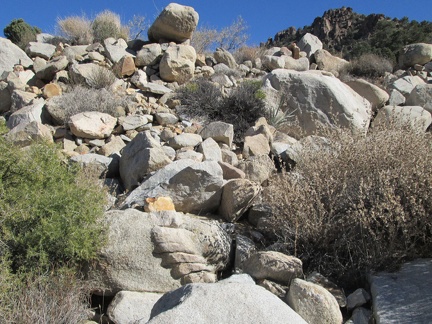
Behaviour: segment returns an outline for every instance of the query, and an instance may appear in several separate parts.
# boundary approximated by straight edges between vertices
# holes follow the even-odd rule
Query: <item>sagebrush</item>
[[[272,180],[265,196],[275,211],[273,230],[287,246],[287,252],[297,256],[304,262],[306,272],[317,271],[346,283],[353,283],[370,270],[394,270],[405,261],[420,257],[432,257],[432,175],[430,171],[432,166],[432,144],[430,134],[417,134],[409,130],[375,130],[366,137],[353,137],[342,132],[331,136],[330,146],[321,149],[305,147],[298,157],[297,164],[293,172],[280,174]]]

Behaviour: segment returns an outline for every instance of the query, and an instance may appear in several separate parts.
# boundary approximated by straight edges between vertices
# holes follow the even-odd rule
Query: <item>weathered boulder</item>
[[[58,72],[63,70],[67,67],[69,63],[67,57],[63,55],[54,58],[51,60],[45,65],[40,67],[40,68],[36,73],[36,77],[46,82],[51,82],[55,76]]]
[[[109,156],[115,153],[120,153],[120,152],[126,145],[123,140],[120,136],[110,136],[110,141],[100,147],[98,154],[104,155],[105,156]]]
[[[298,59],[294,59],[293,57],[287,56],[281,56],[284,60],[284,64],[283,68],[291,70],[300,71],[305,71],[309,70],[309,60],[305,57],[301,57]]]
[[[114,73],[118,78],[122,78],[130,76],[134,74],[135,72],[135,63],[134,58],[130,55],[124,55],[119,61],[115,63],[112,69]]]
[[[11,106],[10,108],[11,112],[14,112],[22,108],[31,104],[33,100],[37,97],[37,95],[33,93],[20,90],[13,90],[10,97],[11,102]]]
[[[64,49],[62,53],[64,55],[67,57],[68,61],[72,63],[72,62],[81,61],[86,54],[87,56],[87,49],[90,45],[76,45],[72,46],[69,46]]]
[[[218,162],[222,169],[223,173],[223,180],[239,179],[243,179],[246,177],[245,173],[241,170],[235,167],[231,164],[223,161],[220,161]]]
[[[18,125],[11,130],[7,133],[6,138],[10,141],[15,145],[23,147],[30,145],[34,142],[43,141],[49,142],[53,142],[53,139],[51,131],[48,127],[36,121],[31,121],[33,122]]]
[[[101,177],[113,178],[118,176],[118,164],[113,163],[113,158],[105,156],[98,154],[90,153],[82,154],[71,157],[70,161],[74,163],[78,163],[81,167],[85,169],[92,170],[96,174]]]
[[[168,82],[178,82],[179,84],[183,84],[192,78],[194,74],[195,68],[196,53],[194,47],[187,45],[170,45],[163,55],[159,65],[159,70],[161,79]]]
[[[389,95],[386,91],[371,83],[365,80],[361,79],[351,80],[353,81],[344,82],[352,89],[367,100],[372,104],[372,109],[375,111],[385,105],[389,99]]]
[[[176,124],[179,120],[177,116],[173,114],[169,113],[164,113],[160,112],[162,113],[156,113],[155,116],[156,120],[159,124],[163,126],[172,125]]]
[[[124,131],[127,131],[136,129],[141,127],[145,125],[149,122],[147,118],[145,116],[141,115],[130,115],[128,116],[119,118],[119,123],[122,127]]]
[[[388,105],[393,106],[399,106],[405,104],[406,100],[405,96],[397,90],[395,89],[390,90]]]
[[[244,158],[248,158],[252,156],[268,155],[270,152],[270,147],[268,138],[263,134],[257,134],[255,135],[249,136],[245,136],[244,144],[243,149],[243,153],[242,153]]]
[[[171,161],[160,146],[160,143],[153,138],[149,130],[138,134],[123,150],[120,160],[120,176],[123,182],[125,189],[130,190],[137,187],[146,175],[163,167],[171,163]]]
[[[203,141],[201,136],[197,134],[187,133],[183,133],[171,138],[168,142],[169,146],[170,146],[175,149],[179,149],[187,147],[194,147],[198,145]]]
[[[401,51],[399,55],[399,64],[402,69],[406,68],[411,67],[417,64],[423,65],[431,61],[432,61],[432,44],[420,43],[411,44],[404,47]]]
[[[68,124],[73,134],[78,137],[93,139],[99,139],[106,138],[111,135],[112,132],[117,123],[117,119],[108,114],[103,113],[99,112],[92,111],[90,112],[85,112],[74,115],[69,118]]]
[[[247,210],[251,206],[254,199],[261,191],[261,187],[255,183],[245,179],[234,179],[229,181],[224,185],[222,195],[221,202],[219,208],[218,213],[228,221],[230,222],[234,222],[240,218]]]
[[[176,3],[170,3],[159,15],[148,30],[148,36],[150,41],[155,43],[170,42],[182,43],[191,38],[192,34],[195,30],[199,19],[199,15],[192,7],[180,5]]]
[[[284,57],[276,56],[264,55],[262,58],[262,64],[268,71],[272,71],[276,69],[280,69],[285,67],[285,61]]]
[[[343,318],[339,306],[334,296],[324,288],[318,285],[297,278],[292,281],[287,296],[288,305],[302,317],[306,321],[310,324],[342,324]]]
[[[407,99],[405,103],[407,106],[420,106],[422,107],[429,112],[432,113],[432,84],[420,84],[415,87],[411,92],[407,98]]]
[[[243,262],[243,271],[256,279],[266,279],[281,283],[281,284],[288,285],[296,278],[301,278],[303,275],[302,264],[301,260],[293,256],[286,255],[282,253],[274,251],[261,251],[252,255]]]
[[[233,69],[237,67],[237,63],[236,63],[235,59],[231,53],[226,50],[222,48],[217,48],[213,55],[217,63],[221,63],[226,64],[229,68]]]
[[[406,97],[410,96],[409,95],[417,85],[425,84],[425,83],[420,77],[416,76],[405,76],[394,81],[390,86],[391,89],[395,89],[401,93]]]
[[[432,117],[431,113],[419,106],[385,106],[378,111],[378,113],[373,122],[373,127],[381,126],[390,127],[398,127],[402,128],[409,127],[416,131],[421,132],[425,132],[429,126],[432,122]]]
[[[323,45],[319,38],[312,34],[308,33],[306,33],[300,40],[297,45],[300,49],[300,51],[302,51],[306,52],[308,58],[309,58],[318,50],[319,50],[323,49]]]
[[[222,153],[220,148],[216,141],[211,138],[208,138],[199,144],[197,151],[203,154],[203,160],[207,160],[222,161]]]
[[[369,280],[372,297],[374,318],[377,324],[390,323],[428,323],[432,322],[432,314],[430,310],[432,299],[431,283],[432,259],[420,259],[403,264],[399,271],[391,273],[381,272],[369,275]]]
[[[8,129],[11,129],[20,124],[24,125],[34,121],[42,123],[43,108],[45,104],[44,100],[34,100],[33,104],[24,107],[14,112],[9,118],[7,122]]]
[[[33,65],[33,61],[28,57],[24,51],[14,44],[9,40],[5,38],[0,37],[0,76],[2,76],[4,72],[8,72],[13,71],[15,65],[19,64],[25,67],[29,67],[29,66]]]
[[[121,39],[121,38],[117,40],[111,37],[112,38],[108,38],[103,41],[103,45],[107,56],[111,61],[112,63],[116,63],[120,61],[124,56],[130,55],[132,54],[127,51],[128,46],[125,40]]]
[[[270,177],[275,168],[272,159],[267,155],[261,155],[257,156],[253,156],[241,162],[236,166],[245,173],[246,179],[262,184],[266,182]]]
[[[348,66],[349,62],[341,58],[331,55],[327,50],[321,49],[317,49],[319,50],[316,50],[313,56],[316,64],[317,64],[319,70],[322,70],[333,73],[334,75],[338,76],[340,72]]]
[[[268,74],[264,79],[270,81],[270,85],[275,89],[284,93],[290,94],[287,98],[287,106],[292,109],[292,114],[298,121],[299,127],[307,134],[312,134],[317,132],[320,126],[334,127],[336,126],[348,128],[355,133],[365,133],[369,125],[371,114],[371,104],[360,96],[356,92],[336,78],[310,72],[298,72],[289,70],[277,69]]]
[[[162,55],[162,50],[160,44],[154,43],[150,44],[147,44],[142,47],[137,53],[135,60],[135,64],[137,67],[141,67],[146,66],[157,64],[160,59]]]
[[[128,291],[120,291],[115,296],[108,307],[107,314],[110,320],[117,324],[127,324],[134,323],[140,320],[145,322],[150,319],[151,311],[154,305],[163,295],[162,293],[136,292]]]
[[[180,287],[180,282],[172,278],[169,270],[160,267],[160,260],[152,255],[154,247],[151,238],[151,230],[157,225],[165,224],[169,225],[176,222],[176,217],[168,216],[152,213],[144,213],[134,209],[128,209],[123,211],[113,210],[106,212],[103,218],[103,223],[107,228],[107,242],[99,253],[100,256],[88,271],[88,277],[95,280],[95,293],[111,296],[122,290],[146,292],[165,292]]]
[[[149,177],[137,188],[133,190],[125,200],[123,207],[134,206],[145,206],[145,198],[164,196],[171,197],[175,205],[177,211],[196,213],[203,213],[215,211],[219,205],[224,181],[221,167],[214,161],[195,162],[189,159],[182,159],[171,163],[157,171]]]
[[[56,46],[50,44],[37,42],[29,42],[29,43],[26,49],[26,53],[31,57],[40,57],[45,59],[48,60],[52,57],[55,52],[56,48]]]
[[[263,288],[256,285],[248,275],[237,275],[213,284],[189,284],[164,295],[155,305],[152,311],[150,320],[148,324],[170,323],[175,324],[210,323],[228,323],[247,324],[252,323],[261,324],[274,323],[306,324],[306,322],[287,305],[277,297]],[[139,324],[145,324],[141,320]]]

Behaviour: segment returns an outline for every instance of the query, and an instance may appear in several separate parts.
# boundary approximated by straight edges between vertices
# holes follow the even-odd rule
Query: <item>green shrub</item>
[[[28,43],[36,40],[36,35],[42,32],[38,27],[32,27],[22,19],[14,19],[9,25],[4,28],[4,34],[6,38],[10,40],[15,44],[19,46],[20,48],[25,49]]]
[[[235,133],[235,139],[240,142],[246,130],[260,117],[267,116],[263,99],[265,95],[261,90],[261,81],[244,81],[238,87],[234,88],[225,96],[222,93],[221,89],[214,83],[204,79],[199,79],[189,83],[181,88],[178,92],[178,96],[181,101],[183,109],[180,112],[192,118],[201,118],[205,122],[218,121],[222,121],[233,124]]]
[[[63,19],[57,18],[57,24],[61,35],[69,39],[73,44],[79,45],[83,45],[92,44],[94,37],[91,28],[91,21],[84,16],[71,16]]]
[[[430,135],[420,135],[409,131],[395,130],[377,130],[365,137],[355,138],[343,133],[331,137],[330,149],[305,147],[293,172],[281,174],[274,178],[266,191],[266,197],[275,212],[272,228],[287,246],[287,252],[297,256],[303,261],[306,272],[317,271],[346,283],[352,283],[368,270],[393,270],[406,260],[432,256],[432,173],[432,148]]]
[[[106,38],[113,37],[117,39],[122,38],[128,41],[129,33],[129,29],[126,27],[121,25],[121,21],[119,15],[108,10],[105,10],[97,15],[93,21],[91,25],[95,41],[99,42],[103,42]]]
[[[99,217],[103,214],[106,196],[100,186],[95,183],[89,175],[85,174],[76,167],[68,166],[63,160],[57,148],[51,145],[41,143],[32,145],[26,150],[20,150],[0,137],[0,148],[2,153],[0,159],[0,251],[2,255],[9,253],[14,271],[19,269],[26,271],[36,269],[42,271],[65,265],[73,266],[94,258],[98,249],[104,241],[103,236],[103,228],[98,222]]]

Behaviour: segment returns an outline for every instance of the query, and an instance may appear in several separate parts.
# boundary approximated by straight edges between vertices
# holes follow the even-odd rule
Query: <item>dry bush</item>
[[[70,274],[54,275],[30,275],[21,279],[18,275],[9,275],[5,281],[4,276],[0,281],[1,290],[7,293],[1,297],[0,320],[3,323],[18,324],[42,324],[51,323],[62,324],[79,323],[87,319],[87,311],[90,307],[89,302],[89,285]]]
[[[107,38],[112,37],[116,39],[121,38],[128,40],[129,36],[129,30],[127,26],[122,26],[120,16],[117,14],[108,10],[105,10],[97,15],[91,24],[92,32],[93,30],[94,40],[98,42],[103,42]]]
[[[273,225],[273,229],[287,245],[287,252],[295,255],[303,261],[306,272],[317,271],[346,283],[352,283],[368,270],[392,270],[406,260],[432,256],[432,175],[430,171],[432,167],[432,155],[431,136],[416,134],[408,130],[375,130],[366,137],[353,137],[344,133],[332,135],[330,147],[317,149],[305,147],[293,172],[280,174],[272,180],[266,195],[276,213]]]
[[[138,15],[134,15],[132,19],[128,22],[127,27],[129,30],[130,38],[134,40],[136,39],[140,39],[141,35],[146,33],[150,25],[145,16]]]
[[[383,77],[386,72],[393,72],[393,63],[389,60],[383,57],[379,56],[375,54],[364,54],[358,58],[351,61],[348,67],[348,73],[358,77],[375,78]]]
[[[79,113],[89,111],[96,111],[109,114],[116,117],[118,106],[127,107],[131,104],[131,102],[128,97],[121,97],[104,88],[100,89],[95,89],[79,86],[74,86],[71,91],[63,94],[64,95],[52,98],[53,104],[63,108],[65,112],[65,120],[67,121],[72,116]]]
[[[266,48],[258,47],[254,47],[245,46],[238,48],[234,53],[234,59],[235,57],[237,63],[240,64],[246,61],[250,61],[254,62],[254,60],[261,57],[265,49]]]
[[[57,19],[57,24],[60,31],[61,35],[71,40],[73,44],[80,45],[85,45],[93,43],[93,35],[91,27],[91,21],[84,16],[70,16],[72,17],[67,17],[63,19]]]
[[[194,32],[191,39],[191,44],[195,49],[197,53],[207,53],[211,52],[214,48],[215,39],[216,39],[218,35],[218,31],[217,30],[206,27],[201,27]]]
[[[114,74],[111,69],[106,68],[102,66],[98,66],[93,69],[91,74],[87,77],[87,85],[94,89],[101,89],[105,88],[107,89],[111,87],[116,80],[116,76]]]

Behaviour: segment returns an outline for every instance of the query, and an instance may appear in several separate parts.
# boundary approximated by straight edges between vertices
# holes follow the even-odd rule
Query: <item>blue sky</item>
[[[393,18],[400,18],[407,16],[410,20],[414,19],[419,21],[427,20],[432,21],[432,0],[326,0],[295,0],[260,1],[252,0],[247,1],[223,0],[185,0],[177,3],[194,7],[200,16],[200,24],[210,27],[219,28],[230,25],[240,14],[249,26],[248,34],[250,34],[249,45],[257,45],[261,42],[265,42],[269,37],[273,37],[275,33],[291,26],[300,27],[311,24],[316,16],[321,16],[327,10],[344,6],[353,8],[356,12],[364,14],[381,13]],[[125,23],[132,18],[133,14],[146,16],[151,23],[160,11],[172,1],[152,0],[72,0],[68,1],[36,0],[1,0],[0,26],[1,30],[13,19],[22,18],[30,24],[39,27],[45,32],[54,33],[57,18],[84,14],[89,18],[101,11],[108,9],[119,14]]]

